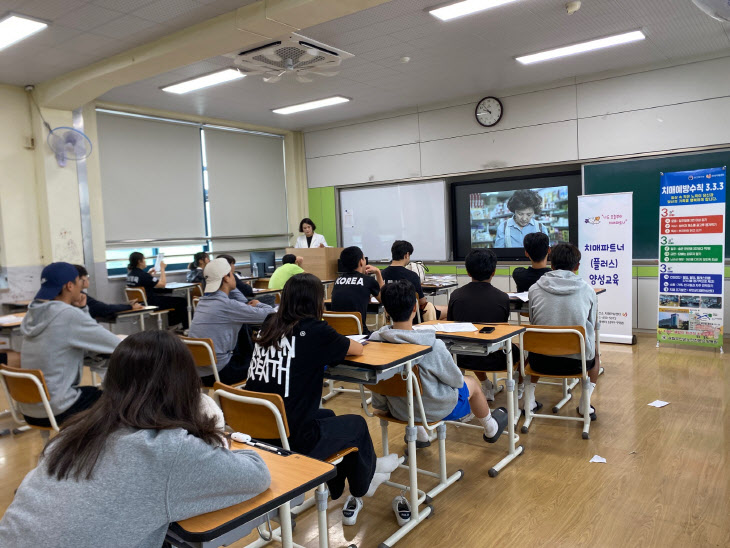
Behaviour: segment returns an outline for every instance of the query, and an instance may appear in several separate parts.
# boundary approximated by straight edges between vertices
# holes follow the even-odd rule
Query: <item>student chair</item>
[[[323,320],[340,334],[345,336],[352,335],[362,335],[362,321],[360,312],[325,312],[323,315]],[[362,405],[363,409],[369,417],[373,414],[367,409],[370,402],[368,395],[361,384],[358,389],[345,388],[342,386],[336,388],[333,380],[327,380],[327,384],[329,389],[328,393],[323,396],[323,401],[327,401],[332,398],[341,393],[357,393],[361,395]]]
[[[23,369],[8,366],[0,363],[0,376],[5,394],[10,406],[11,414],[15,422],[23,426],[38,429],[45,443],[47,443],[51,431],[59,432],[59,428],[50,406],[50,395],[42,371]],[[22,415],[16,407],[16,403],[35,404],[42,403],[51,427],[44,427],[27,424]]]
[[[580,379],[583,391],[590,381],[587,374],[585,351],[585,329],[581,326],[552,326],[532,325],[519,335],[520,355],[520,369],[523,376],[532,375],[543,377],[562,379]],[[581,354],[582,373],[575,375],[548,375],[534,371],[529,365],[525,366],[525,351],[552,356],[562,356],[570,354]],[[584,401],[584,409],[580,409],[584,417],[572,417],[534,413],[529,409],[525,408],[525,419],[521,431],[527,433],[533,418],[542,418],[583,422],[582,439],[589,439],[590,417],[590,401]]]
[[[200,300],[200,297],[193,297],[192,301],[194,310],[197,309],[198,304]]]
[[[421,425],[426,429],[430,436],[435,432],[438,439],[439,457],[439,472],[434,472],[417,468],[412,471],[407,461],[399,467],[409,470],[412,477],[419,473],[438,479],[439,483],[428,492],[419,491],[417,495],[411,494],[410,501],[413,512],[417,512],[417,508],[424,503],[430,507],[433,498],[449,486],[463,477],[464,472],[460,469],[448,477],[446,463],[446,425],[443,420],[427,422],[422,400],[422,390],[418,366],[414,364],[410,376],[404,378],[399,374],[371,386],[371,391],[384,396],[406,398],[410,387],[414,396],[416,425],[412,429],[408,426],[408,422],[396,418],[389,414],[378,412],[377,415],[380,420],[383,454],[386,455],[390,453],[389,449],[388,428],[389,423],[404,425],[406,432],[406,442],[415,441],[417,436],[417,425]],[[385,484],[403,491],[410,491],[409,486],[392,482],[388,479]]]
[[[236,431],[245,433],[256,439],[280,439],[282,448],[290,450],[288,439],[290,432],[283,400],[278,394],[261,393],[238,389],[216,382],[214,386],[214,398],[223,411],[226,424]],[[319,536],[319,548],[328,548],[327,502],[329,495],[327,484],[323,483],[318,486],[314,497],[306,500],[297,507],[299,514],[316,503],[318,514]],[[350,447],[328,457],[325,461],[334,465],[339,464],[346,455],[358,451],[357,447]],[[256,542],[256,546],[266,545],[268,539],[281,541],[280,530],[272,531],[266,537],[259,532],[265,543]],[[284,510],[285,515],[291,512],[289,502]]]
[[[180,338],[190,351],[193,357],[196,366],[201,367],[212,367],[214,377],[216,382],[220,382],[220,377],[216,365],[216,360],[214,346],[212,339],[206,338],[193,338],[182,336]]]
[[[128,302],[136,301],[141,303],[145,306],[149,306],[147,299],[146,291],[144,287],[135,287],[131,288],[127,287],[125,290],[125,294]],[[150,312],[150,316],[157,316],[157,321],[158,329],[163,330],[163,324],[162,320],[163,316],[170,312],[170,309],[163,309]],[[139,316],[141,330],[145,331],[144,314]]]
[[[198,297],[198,298],[203,296],[203,289],[202,284],[196,282],[195,287],[192,288],[191,293],[191,297],[195,298]]]

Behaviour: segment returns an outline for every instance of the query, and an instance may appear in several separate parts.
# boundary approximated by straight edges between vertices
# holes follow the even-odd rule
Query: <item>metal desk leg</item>
[[[515,435],[515,410],[516,406],[515,397],[515,384],[513,378],[513,372],[512,351],[511,338],[503,342],[503,347],[507,351],[505,352],[507,363],[507,399],[508,421],[507,430],[508,434],[509,452],[507,456],[501,460],[488,471],[489,477],[496,477],[501,470],[503,468],[523,452],[523,446],[514,447],[518,439]]]
[[[290,503],[286,501],[279,509],[282,548],[292,548],[293,546]]]
[[[193,310],[191,298],[191,289],[189,288],[187,289],[186,290],[187,308],[188,318],[188,323],[189,327],[192,322],[192,310]]]
[[[412,513],[411,520],[401,527],[391,536],[378,546],[381,548],[388,548],[400,540],[409,532],[417,526],[420,522],[431,514],[432,508],[428,506],[419,512],[419,497],[417,476],[418,472],[417,468],[416,435],[409,436],[408,447],[409,487],[409,491],[408,495]],[[412,370],[413,361],[408,361],[405,366],[405,370],[407,377],[408,428],[411,432],[415,432],[414,407],[413,395],[414,385]]]

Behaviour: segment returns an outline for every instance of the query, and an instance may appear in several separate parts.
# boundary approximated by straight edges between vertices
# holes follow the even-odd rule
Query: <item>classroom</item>
[[[730,546],[730,382],[724,330],[730,263],[725,174],[730,160],[730,3],[715,0],[0,0],[0,546],[333,547],[449,546]]]

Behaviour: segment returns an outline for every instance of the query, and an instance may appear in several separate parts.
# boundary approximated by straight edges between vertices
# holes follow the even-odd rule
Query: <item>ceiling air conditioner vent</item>
[[[271,41],[250,49],[229,56],[233,58],[235,65],[248,74],[261,74],[265,82],[273,83],[290,74],[294,76],[297,81],[304,83],[314,81],[308,76],[313,75],[326,77],[335,76],[339,72],[331,70],[339,66],[343,59],[352,58],[352,54],[337,49],[296,34],[292,34],[283,39]]]

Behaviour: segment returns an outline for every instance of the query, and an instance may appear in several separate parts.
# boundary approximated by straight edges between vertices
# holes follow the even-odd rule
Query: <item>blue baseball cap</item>
[[[64,262],[55,262],[45,267],[41,274],[41,288],[35,296],[35,299],[51,300],[58,296],[66,283],[75,281],[79,276],[78,270],[71,264]]]

